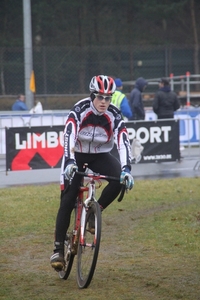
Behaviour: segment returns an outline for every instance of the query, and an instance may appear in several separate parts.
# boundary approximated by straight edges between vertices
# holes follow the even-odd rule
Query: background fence
[[[88,85],[91,78],[96,74],[107,74],[111,76],[121,77],[123,81],[134,80],[138,77],[142,76],[146,78],[157,78],[167,76],[171,73],[175,75],[185,74],[187,70],[192,74],[194,71],[193,47],[183,46],[115,46],[111,47],[101,46],[96,46],[92,47],[35,47],[33,50],[33,64],[36,80],[36,94],[79,94],[88,93]],[[12,47],[0,47],[0,95],[15,95],[24,91],[24,49]],[[127,92],[130,92],[130,87],[126,86]]]

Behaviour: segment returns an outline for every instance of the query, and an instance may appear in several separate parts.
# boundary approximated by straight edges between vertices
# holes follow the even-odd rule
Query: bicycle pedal
[[[51,262],[52,269],[53,267],[55,271],[58,272],[62,271],[64,268],[64,264],[60,262],[53,262],[52,264]]]

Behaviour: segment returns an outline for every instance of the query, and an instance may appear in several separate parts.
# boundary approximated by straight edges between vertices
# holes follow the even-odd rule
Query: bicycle
[[[64,252],[65,266],[63,270],[58,272],[60,278],[65,280],[69,277],[75,256],[77,255],[77,266],[76,279],[79,288],[87,288],[89,285],[93,277],[97,261],[99,251],[101,235],[101,209],[95,197],[95,193],[96,189],[101,187],[102,183],[102,180],[112,180],[119,181],[119,178],[93,173],[76,171],[77,174],[83,176],[74,208],[71,215],[70,225],[67,231],[64,243]],[[89,231],[89,223],[92,217],[94,218],[94,232]],[[123,183],[120,195],[118,199],[119,203],[122,199],[125,191],[125,186]],[[84,201],[85,193],[87,193],[86,199]],[[87,183],[85,179],[87,177],[89,179]]]

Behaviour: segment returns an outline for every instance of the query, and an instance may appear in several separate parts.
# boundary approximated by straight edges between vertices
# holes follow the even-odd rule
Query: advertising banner
[[[18,114],[11,112],[4,114],[0,112],[0,154],[5,154],[6,152],[5,127],[14,127],[53,126],[61,126],[65,124],[66,118],[69,112],[67,109],[62,111],[55,111],[49,112],[45,111],[45,113],[41,114],[30,114],[26,112]],[[181,109],[175,112],[174,119],[179,119],[179,129],[180,127],[179,136],[179,141],[182,146],[200,146],[200,108],[191,108],[187,109]],[[145,109],[145,121],[156,121],[157,117],[155,113],[150,109]]]
[[[57,126],[51,127],[47,126],[38,127],[6,128],[6,170],[26,170],[35,169],[56,168],[60,167],[63,153],[63,148],[62,144],[63,138],[63,126]]]
[[[42,126],[40,127],[32,127],[6,128],[6,167],[7,171],[12,170],[26,170],[35,169],[56,168],[60,167],[63,153],[63,126],[55,126],[51,127],[47,126]],[[135,163],[166,162],[173,161],[180,159],[179,146],[179,120],[158,121],[134,122],[127,122],[126,125],[131,143],[132,162]],[[112,152],[117,155],[115,148]]]
[[[131,143],[131,150],[132,154],[133,162],[137,163],[139,162],[143,163],[154,162],[164,162],[175,161],[180,159],[179,142],[179,121],[177,120],[162,121],[156,120],[157,121],[135,122],[136,123],[130,122],[126,123],[126,125]]]

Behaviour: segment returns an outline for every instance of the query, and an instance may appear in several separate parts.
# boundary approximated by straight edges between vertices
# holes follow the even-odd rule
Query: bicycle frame
[[[99,174],[98,176],[94,174],[86,174],[81,172],[77,172],[78,174],[86,176],[90,179],[87,186],[84,185],[84,177],[82,180],[82,184],[79,189],[79,193],[77,199],[77,211],[75,223],[75,228],[73,232],[73,240],[72,238],[73,244],[73,253],[76,254],[77,252],[77,248],[79,236],[80,233],[80,240],[81,244],[84,244],[84,228],[87,210],[89,205],[90,201],[96,201],[95,196],[96,188],[95,181],[98,181],[99,185],[100,188],[101,184],[100,178]],[[87,192],[87,197],[84,201],[84,193]]]
[[[84,235],[84,228],[86,219],[86,215],[88,207],[89,207],[89,203],[92,201],[98,201],[95,199],[95,195],[96,187],[95,182],[94,175],[90,175],[92,176],[89,176],[89,183],[88,187],[86,186],[81,196],[85,195],[84,194],[84,191],[87,191],[88,193],[87,197],[83,203],[81,218],[80,231],[80,243],[83,245],[87,246],[87,244],[85,244]],[[89,175],[88,173],[87,176]],[[99,183],[101,183],[100,181]],[[99,186],[100,188],[100,185]]]
[[[74,212],[75,220],[70,222],[71,224],[66,234],[65,247],[65,266],[63,270],[59,272],[60,278],[67,280],[70,273],[75,255],[77,255],[77,281],[79,288],[86,288],[91,282],[95,269],[97,261],[101,237],[101,209],[95,197],[96,188],[100,188],[102,184],[102,180],[112,180],[119,181],[119,178],[92,173],[76,171],[76,174],[81,175],[82,179],[77,198],[76,205],[74,208]],[[122,200],[125,190],[125,185],[122,185],[121,193],[118,199],[118,202]],[[87,184],[85,178],[85,177],[89,178]]]

